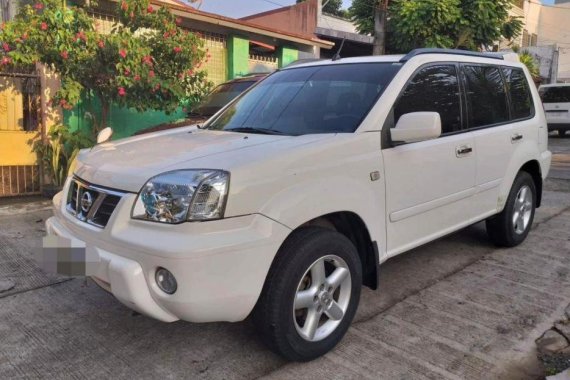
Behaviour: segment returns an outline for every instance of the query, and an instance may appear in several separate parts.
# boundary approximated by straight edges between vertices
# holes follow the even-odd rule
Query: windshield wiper
[[[249,133],[253,133],[271,135],[287,135],[286,133],[276,130],[269,129],[265,128],[243,127],[239,127],[237,128],[225,129],[225,131],[238,132]]]

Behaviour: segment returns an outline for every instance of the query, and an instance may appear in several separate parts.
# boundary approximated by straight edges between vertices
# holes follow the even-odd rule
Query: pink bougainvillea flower
[[[154,11],[154,7],[153,9],[152,5],[149,5],[147,8],[147,12],[149,13],[153,13]]]
[[[136,81],[140,81],[141,78],[140,75],[139,76],[138,74],[134,76],[134,80]]]
[[[163,39],[164,37],[165,39],[170,37],[170,33],[169,32],[165,32],[163,35]]]
[[[46,22],[42,22],[40,26],[40,27],[42,31],[46,31],[48,28],[48,24]]]
[[[126,92],[125,88],[121,87],[119,87],[118,90],[118,95],[122,97],[124,97],[126,94]]]
[[[127,54],[127,51],[123,49],[122,48],[119,52],[119,54],[122,58],[126,58]]]
[[[134,19],[134,15],[135,17],[134,12],[130,12],[130,15],[129,15],[131,19]]]
[[[0,62],[3,65],[7,65],[11,63],[11,59],[8,57],[3,57],[1,61]]]
[[[144,56],[142,59],[143,64],[145,64],[151,66],[153,65],[152,56]]]
[[[121,4],[121,8],[123,11],[127,11],[128,9],[128,3],[127,5],[126,1],[122,1]]]
[[[35,5],[34,3],[34,9],[38,10],[42,10],[44,8],[44,4],[40,3],[36,3]]]
[[[182,48],[177,46],[178,47],[174,47],[173,51],[178,54],[178,53],[182,52]]]
[[[2,45],[3,49],[5,52],[9,52],[11,50],[9,44],[5,42]]]
[[[75,37],[77,41],[78,40],[81,40],[85,42],[87,40],[87,36],[86,35],[84,32],[85,31],[81,31],[77,33]]]
[[[124,75],[126,76],[130,76],[131,72],[129,69],[125,69],[124,71]]]
[[[67,50],[66,52],[65,50],[61,52],[60,55],[64,60],[67,60],[69,56]]]
[[[152,70],[150,70],[148,74],[148,75],[150,78],[154,78],[155,76],[155,72]]]
[[[99,43],[98,44],[99,48],[104,48],[105,46],[105,42],[102,40],[101,40],[97,42]]]

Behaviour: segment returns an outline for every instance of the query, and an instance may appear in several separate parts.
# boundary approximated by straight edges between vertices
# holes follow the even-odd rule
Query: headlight
[[[203,221],[223,218],[229,182],[229,173],[221,170],[180,170],[162,174],[152,178],[145,184],[139,193],[132,212],[132,218],[137,219],[175,224],[187,221]]]

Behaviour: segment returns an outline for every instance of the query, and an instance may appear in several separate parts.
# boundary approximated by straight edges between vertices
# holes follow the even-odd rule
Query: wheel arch
[[[377,242],[372,240],[371,235],[364,221],[358,214],[348,211],[342,211],[340,212],[335,212],[320,216],[310,220],[302,224],[296,229],[291,232],[291,234],[301,228],[311,226],[317,226],[330,229],[339,232],[350,240],[355,246],[359,255],[362,266],[363,280],[363,284],[371,289],[376,290],[379,285],[379,252]]]
[[[536,206],[537,208],[541,206],[542,199],[543,181],[541,169],[539,162],[536,160],[531,160],[523,164],[517,173],[523,171],[528,173],[533,179],[536,189],[537,193]]]

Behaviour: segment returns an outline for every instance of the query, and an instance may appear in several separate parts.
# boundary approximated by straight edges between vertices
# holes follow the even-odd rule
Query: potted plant
[[[29,141],[33,151],[38,155],[38,161],[43,169],[44,175],[49,179],[49,183],[42,185],[42,194],[47,197],[52,197],[62,189],[68,174],[71,164],[81,149],[95,145],[93,139],[88,135],[79,131],[71,132],[66,126],[60,125],[56,125],[51,128],[45,139],[39,134]]]

